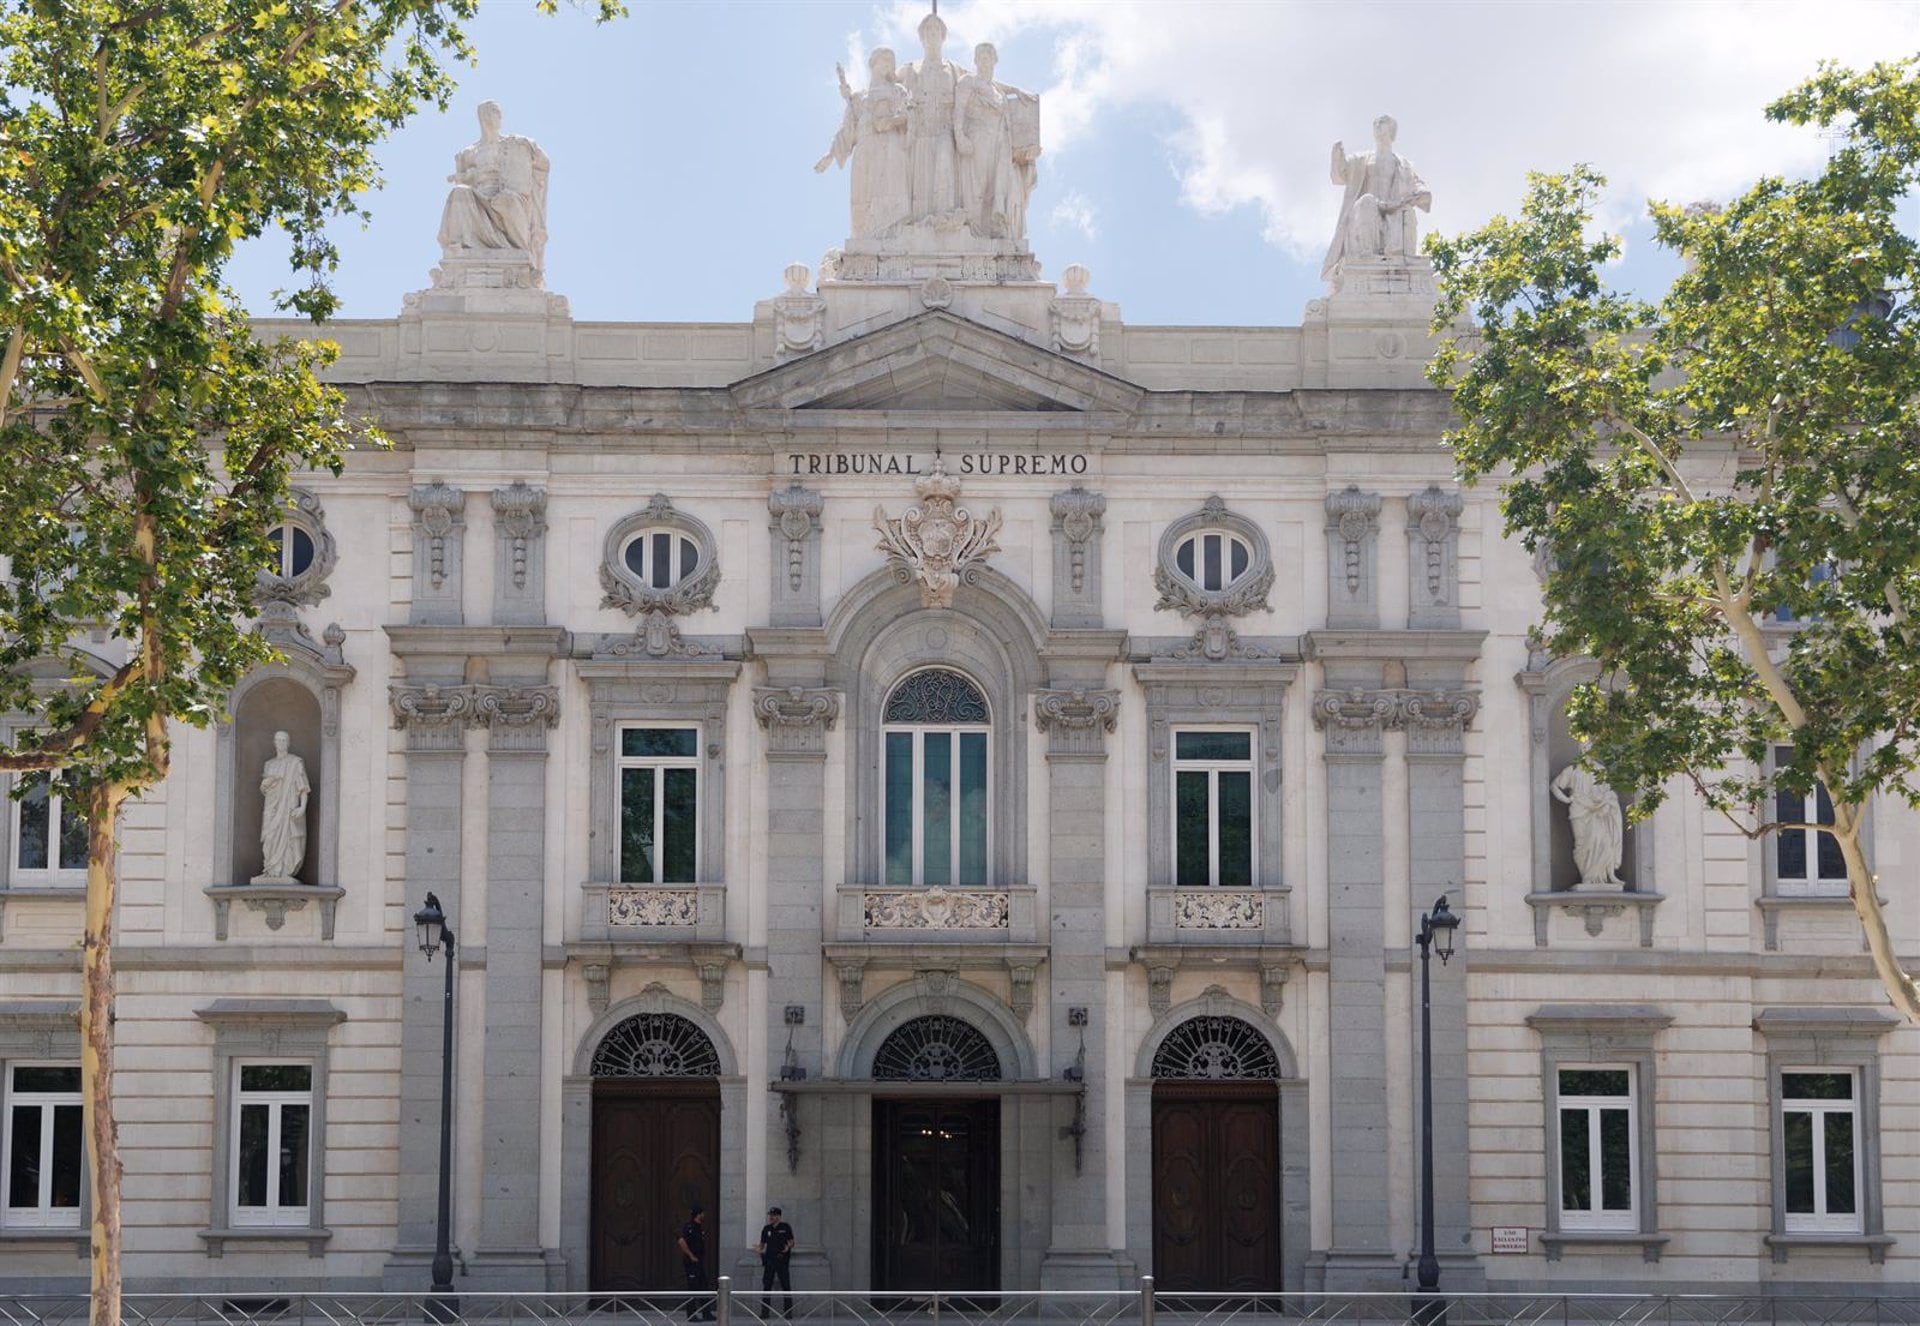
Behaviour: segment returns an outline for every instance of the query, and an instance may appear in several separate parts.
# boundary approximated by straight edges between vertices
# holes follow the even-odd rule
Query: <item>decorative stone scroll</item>
[[[1266,896],[1256,890],[1179,890],[1173,900],[1175,929],[1214,930],[1264,930],[1266,923]]]
[[[1054,552],[1053,587],[1054,591],[1053,624],[1057,627],[1098,627],[1102,620],[1101,591],[1101,539],[1106,502],[1105,495],[1077,486],[1053,495],[1050,501]]]
[[[823,503],[822,493],[795,483],[768,496],[772,551],[770,619],[774,625],[811,626],[820,624],[819,532]]]
[[[1357,486],[1352,485],[1327,495],[1325,500],[1328,559],[1328,620],[1329,626],[1371,628],[1378,627],[1377,586],[1377,547],[1378,517],[1382,502],[1380,495],[1360,491]]]
[[[395,685],[388,688],[394,729],[406,731],[408,751],[459,750],[464,746],[464,730],[477,720],[475,688],[463,685],[427,685],[418,686]]]
[[[1460,622],[1458,598],[1458,523],[1465,504],[1461,493],[1431,486],[1407,497],[1407,535],[1409,546],[1409,629],[1456,629]]]
[[[1315,726],[1327,732],[1329,751],[1336,753],[1378,752],[1380,732],[1401,729],[1409,734],[1409,753],[1457,754],[1462,733],[1471,724],[1480,704],[1477,690],[1352,689],[1321,691],[1315,695],[1311,711]]]
[[[1011,908],[1010,895],[1004,890],[950,890],[933,888],[899,891],[866,891],[862,897],[863,922],[868,929],[957,929],[1006,930],[1010,925]]]
[[[831,689],[794,686],[785,688],[756,688],[753,693],[753,708],[756,719],[767,732],[770,753],[818,754],[824,752],[824,732],[833,728],[840,713],[840,692]]]
[[[465,491],[437,482],[410,488],[407,501],[412,513],[414,579],[410,620],[417,624],[460,624],[463,620],[462,601]]]
[[[876,506],[872,525],[881,535],[878,547],[887,557],[897,579],[903,584],[919,582],[923,608],[951,608],[954,591],[961,582],[972,583],[979,563],[1000,550],[994,539],[1003,521],[997,507],[981,519],[956,504],[961,484],[947,475],[938,453],[929,474],[914,484],[918,502],[897,519],[888,518],[883,507]]]
[[[558,689],[552,686],[484,686],[474,686],[476,722],[489,730],[489,749],[495,752],[515,750],[545,751],[547,731],[557,725],[559,714]]]
[[[544,621],[544,544],[547,490],[518,481],[506,487],[494,489],[491,494],[495,528],[495,622],[501,624],[537,624]]]

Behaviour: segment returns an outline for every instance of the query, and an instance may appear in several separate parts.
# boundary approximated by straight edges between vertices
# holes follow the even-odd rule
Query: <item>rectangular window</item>
[[[884,735],[885,839],[885,882],[890,885],[975,886],[988,883],[988,816],[987,731],[962,728],[914,728],[887,731]]]
[[[1787,1069],[1781,1075],[1785,1229],[1789,1232],[1860,1233],[1863,1229],[1859,1194],[1858,1107],[1857,1076],[1850,1070]]]
[[[53,788],[46,773],[25,775],[25,793],[13,803],[14,841],[11,881],[15,886],[79,885],[83,882],[87,861],[88,831],[82,808]]]
[[[1777,891],[1782,894],[1838,894],[1847,891],[1847,871],[1837,838],[1833,834],[1804,829],[1784,829],[1777,831],[1774,844]],[[1834,824],[1834,809],[1825,787],[1817,784],[1811,797],[1782,789],[1776,792],[1775,820],[1781,824]],[[1776,746],[1774,756],[1776,770],[1792,761],[1792,746]]]
[[[1175,884],[1179,886],[1250,886],[1253,882],[1253,734],[1246,730],[1176,730],[1173,767]]]
[[[645,884],[690,884],[698,881],[699,731],[692,727],[636,727],[621,727],[618,760],[620,807],[619,882]]]
[[[1638,1149],[1632,1067],[1601,1065],[1560,1068],[1557,1073],[1559,1122],[1561,1230],[1638,1230],[1636,1185]]]
[[[310,1064],[237,1062],[234,1069],[235,1119],[232,1165],[233,1221],[235,1226],[305,1226],[309,1221],[313,1068]]]
[[[79,1228],[80,1222],[83,1163],[81,1069],[76,1065],[17,1063],[8,1066],[5,1087],[5,1135],[0,1144],[0,1171],[5,1175],[6,1195],[3,1225],[12,1228]]]

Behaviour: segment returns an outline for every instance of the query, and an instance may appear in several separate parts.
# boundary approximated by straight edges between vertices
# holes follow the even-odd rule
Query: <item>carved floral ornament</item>
[[[963,580],[971,583],[981,562],[1000,550],[994,539],[1003,522],[998,508],[979,519],[956,503],[961,484],[946,474],[943,462],[936,452],[931,472],[914,484],[918,502],[896,519],[888,519],[884,507],[876,506],[873,525],[881,537],[878,545],[901,584],[919,582],[923,608],[951,608],[954,591]]]

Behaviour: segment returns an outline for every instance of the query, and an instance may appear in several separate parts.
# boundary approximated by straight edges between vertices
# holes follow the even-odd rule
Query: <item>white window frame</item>
[[[614,877],[621,885],[646,886],[688,885],[700,882],[704,860],[705,836],[702,827],[702,810],[707,788],[702,753],[703,734],[700,723],[638,720],[618,723],[615,734],[614,817]],[[647,880],[622,880],[621,833],[625,818],[624,792],[626,771],[630,769],[652,770],[654,786],[653,807],[654,812],[652,878]],[[665,816],[664,771],[670,769],[691,769],[696,780],[693,820],[694,844],[694,870],[692,880],[665,882],[665,855],[663,837]],[[691,731],[694,735],[694,753],[687,756],[628,756],[623,753],[625,732],[648,730]]]
[[[1820,875],[1819,856],[1820,831],[1808,829],[1779,829],[1774,832],[1774,841],[1766,844],[1775,895],[1790,897],[1833,897],[1846,895],[1850,884],[1843,864],[1838,876]],[[1769,809],[1777,821],[1809,824],[1833,822],[1831,809],[1825,819],[1820,818],[1818,808],[1821,789],[1817,787],[1801,798],[1802,804],[1790,818],[1779,815],[1779,797],[1792,794],[1777,788],[1770,793],[1772,804]],[[1787,834],[1799,834],[1804,842],[1805,874],[1787,877],[1780,869],[1780,851]],[[1777,742],[1771,753],[1771,768],[1777,771],[1792,751],[1791,745]]]
[[[83,888],[86,880],[86,866],[62,867],[58,864],[63,819],[66,813],[66,798],[49,780],[47,801],[49,821],[48,865],[44,867],[27,867],[20,864],[19,859],[23,841],[22,832],[25,802],[10,794],[10,817],[5,880],[9,886],[25,888]],[[48,775],[22,773],[14,775],[15,782],[10,792],[19,787],[21,781]],[[76,810],[75,814],[84,822],[84,810]]]
[[[1640,1230],[1641,1166],[1638,1109],[1637,1066],[1629,1062],[1584,1063],[1562,1062],[1555,1064],[1554,1147],[1550,1160],[1560,1178],[1557,1188],[1559,1228],[1571,1232],[1614,1231],[1627,1232]],[[1624,1109],[1627,1116],[1629,1204],[1625,1210],[1609,1210],[1599,1205],[1603,1200],[1601,1111],[1609,1109]],[[1588,1140],[1588,1188],[1591,1206],[1585,1209],[1565,1206],[1566,1111],[1585,1111]],[[1567,1095],[1557,1090],[1561,1075],[1577,1072],[1624,1072],[1627,1076],[1626,1093],[1617,1096]]]
[[[1196,588],[1206,593],[1224,593],[1253,573],[1258,564],[1258,551],[1250,540],[1234,531],[1216,526],[1202,526],[1184,534],[1173,547],[1173,568]],[[1207,584],[1204,555],[1204,543],[1209,537],[1221,540],[1220,557],[1221,582],[1215,586]],[[1193,546],[1193,572],[1189,574],[1179,566],[1180,552],[1189,545]],[[1245,566],[1237,575],[1232,572],[1232,547],[1239,545],[1245,556]]]
[[[77,1162],[80,1172],[78,1199],[73,1208],[55,1208],[50,1205],[55,1111],[63,1107],[84,1109],[82,1092],[77,1088],[71,1092],[17,1092],[13,1076],[18,1068],[79,1068],[76,1061],[21,1059],[0,1063],[0,1130],[5,1131],[0,1146],[0,1202],[7,1203],[0,1211],[0,1230],[76,1230],[81,1228],[87,1193],[84,1136]],[[11,1205],[11,1178],[17,1141],[13,1124],[15,1109],[23,1104],[39,1106],[42,1117],[40,1136],[42,1155],[39,1195],[31,1208]]]
[[[315,1094],[319,1066],[308,1059],[236,1058],[231,1063],[232,1126],[229,1135],[230,1220],[234,1228],[307,1228],[312,1219],[313,1186],[318,1179]],[[281,1202],[278,1190],[280,1175],[277,1163],[284,1110],[290,1106],[303,1107],[307,1116],[307,1201],[296,1206]],[[242,1206],[241,1157],[245,1108],[257,1105],[269,1107],[268,1156],[268,1203],[260,1207]],[[247,1090],[242,1088],[242,1074],[247,1067],[305,1067],[309,1073],[309,1086],[304,1090]]]
[[[1259,883],[1258,743],[1259,729],[1249,724],[1181,724],[1171,730],[1169,793],[1173,881],[1179,883],[1179,845],[1181,834],[1179,787],[1181,773],[1202,772],[1208,774],[1208,878],[1205,885],[1189,885],[1184,887],[1257,887]],[[1246,886],[1220,885],[1219,773],[1242,772],[1248,777],[1249,851],[1250,878]],[[1248,737],[1248,756],[1244,759],[1181,758],[1178,753],[1181,734],[1232,733]]]
[[[646,590],[658,593],[673,589],[684,581],[697,577],[706,566],[708,550],[691,532],[668,525],[654,525],[641,528],[625,539],[620,548],[620,562],[636,584]],[[670,560],[665,584],[655,581],[656,564],[652,542],[655,537],[664,535],[669,538]],[[693,549],[695,561],[691,573],[683,572],[684,546]],[[635,545],[641,546],[641,567],[635,568],[627,558]]]
[[[1790,1233],[1864,1233],[1866,1196],[1863,1169],[1863,1113],[1860,1105],[1864,1074],[1852,1067],[1793,1065],[1780,1067],[1774,1083],[1779,1094],[1782,1126],[1778,1141],[1784,1177],[1786,1117],[1798,1113],[1810,1114],[1813,1131],[1814,1212],[1795,1213],[1786,1209],[1786,1192],[1781,1193],[1783,1231]],[[1835,1213],[1827,1212],[1827,1167],[1825,1159],[1825,1129],[1828,1116],[1845,1115],[1851,1120],[1854,1212]],[[1851,1083],[1851,1094],[1844,1100],[1790,1097],[1786,1093],[1786,1077],[1796,1074],[1844,1076]]]
[[[950,809],[949,864],[948,883],[937,887],[977,887],[991,884],[994,865],[994,795],[993,734],[990,714],[988,723],[923,725],[894,723],[881,725],[881,855],[883,880],[887,862],[885,837],[892,807],[886,800],[890,793],[886,769],[888,737],[893,734],[908,734],[912,739],[911,811],[910,816],[912,872],[910,885],[897,885],[892,887],[927,887],[925,873],[925,819],[923,806],[926,735],[951,735],[949,764],[953,798]],[[985,841],[983,860],[986,877],[975,881],[960,878],[961,837],[960,824],[961,734],[982,734],[985,742],[983,809],[985,820]]]
[[[278,522],[268,530],[269,541],[278,532],[281,537],[277,540],[278,554],[277,562],[268,574],[285,584],[292,585],[311,572],[320,560],[321,548],[319,539],[313,530],[300,521],[289,519]],[[306,537],[309,543],[308,566],[297,570],[292,565],[295,554],[295,542],[293,535],[297,532]]]

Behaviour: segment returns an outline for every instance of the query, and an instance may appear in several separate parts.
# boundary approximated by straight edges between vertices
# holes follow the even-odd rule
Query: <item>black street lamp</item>
[[[429,962],[444,941],[447,953],[443,1017],[443,1050],[436,1246],[431,1268],[433,1301],[429,1308],[429,1321],[450,1322],[459,1318],[459,1303],[453,1292],[450,1241],[450,1183],[451,1137],[450,1128],[453,1040],[454,960],[456,939],[436,896],[429,891],[422,909],[415,916],[420,948]]]
[[[1430,1294],[1439,1287],[1440,1269],[1435,1250],[1434,1221],[1433,1102],[1430,956],[1436,952],[1444,966],[1453,952],[1454,933],[1461,919],[1449,910],[1445,894],[1440,896],[1429,913],[1423,914],[1417,939],[1421,955],[1422,1083],[1421,1218],[1421,1241],[1418,1265],[1418,1288],[1422,1294]],[[1425,1326],[1442,1326],[1445,1319],[1445,1301],[1435,1298],[1422,1301],[1416,1309],[1416,1321]]]

